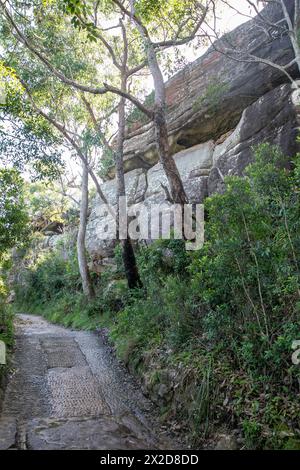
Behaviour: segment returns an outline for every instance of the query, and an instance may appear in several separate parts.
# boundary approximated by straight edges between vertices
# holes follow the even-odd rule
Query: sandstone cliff
[[[176,75],[167,82],[168,123],[171,151],[182,177],[190,202],[202,202],[208,195],[222,190],[225,175],[241,175],[252,158],[251,147],[265,141],[279,145],[288,156],[296,153],[297,109],[299,105],[299,96],[297,91],[293,90],[284,74],[272,67],[259,63],[234,62],[218,52],[212,47],[205,54]],[[129,204],[141,202],[149,203],[166,201],[165,187],[169,185],[159,162],[155,145],[153,123],[144,124],[136,123],[134,129],[128,130],[125,146],[125,160],[127,193]],[[279,64],[291,61],[293,57],[293,52],[287,35],[267,41],[263,32],[257,26],[254,19],[236,28],[231,34],[231,41],[237,44],[250,44],[254,54],[274,61]],[[103,223],[99,210],[101,202],[97,197],[94,201],[87,232],[87,249],[94,259],[106,258],[112,254],[113,243],[102,241]],[[109,202],[115,205],[115,181],[111,180],[103,184],[104,192]],[[267,7],[270,17],[274,22],[279,19],[278,8]],[[291,72],[297,77],[296,69]]]

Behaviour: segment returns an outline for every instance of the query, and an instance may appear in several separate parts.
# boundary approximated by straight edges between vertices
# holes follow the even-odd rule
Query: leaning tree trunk
[[[175,162],[170,154],[167,125],[166,120],[164,107],[157,105],[155,111],[154,120],[156,135],[156,139],[160,162],[167,177],[171,192],[172,202],[182,205],[187,204],[188,202],[182,181]]]
[[[161,164],[167,177],[173,202],[183,205],[189,202],[188,201],[180,175],[175,162],[170,153],[170,148],[168,138],[168,133],[166,117],[166,101],[165,86],[162,74],[158,62],[155,50],[150,40],[146,39],[149,69],[153,78],[155,93],[154,126],[155,125],[157,147]]]
[[[77,239],[77,252],[80,275],[81,275],[83,291],[86,296],[90,300],[94,298],[95,294],[91,279],[86,256],[86,251],[85,242],[87,221],[88,209],[88,176],[89,174],[87,166],[83,162],[82,167],[82,180],[80,214],[80,221]]]
[[[119,105],[119,115],[118,136],[116,156],[116,173],[117,185],[118,207],[117,220],[118,234],[118,238],[120,238],[119,224],[120,218],[120,210],[119,197],[126,197],[124,170],[124,164],[123,160],[124,156],[123,152],[125,135],[125,99],[121,97]],[[120,239],[122,250],[122,255],[127,282],[130,289],[143,287],[139,274],[133,247],[127,231],[127,219],[126,222],[126,239]],[[122,75],[122,89],[126,92],[126,70],[124,70]]]

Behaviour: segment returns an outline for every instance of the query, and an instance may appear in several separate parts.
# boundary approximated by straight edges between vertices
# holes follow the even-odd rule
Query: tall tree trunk
[[[170,188],[173,203],[183,205],[188,203],[188,201],[181,178],[174,160],[170,154],[169,144],[168,137],[168,132],[165,113],[164,107],[156,105],[154,120],[156,135],[157,146],[159,155],[160,162],[162,166],[167,177]]]
[[[155,99],[154,120],[159,158],[168,180],[173,201],[174,202],[182,205],[188,203],[188,201],[180,175],[174,160],[170,154],[170,150],[168,138],[168,133],[166,117],[166,99],[165,86],[162,73],[159,66],[155,50],[150,40],[146,38],[143,31],[141,31],[144,37],[146,43],[149,69],[153,78],[155,93]]]
[[[117,219],[118,239],[120,235],[119,229],[120,211],[119,197],[126,197],[125,179],[124,174],[124,161],[123,163],[124,155],[125,123],[125,98],[121,98],[120,100],[118,112],[119,112],[118,137],[117,141],[116,162],[116,175],[117,185],[118,207]],[[139,274],[133,247],[127,231],[127,219],[126,221],[126,239],[119,239],[122,247],[122,255],[125,271],[126,278],[130,289],[143,287]],[[122,79],[122,90],[126,92],[127,84],[126,70],[123,70]]]
[[[81,193],[80,216],[80,221],[77,239],[77,252],[79,268],[80,273],[82,281],[83,291],[86,296],[90,300],[94,298],[95,294],[91,279],[86,256],[86,251],[85,242],[87,221],[88,207],[88,177],[89,173],[87,167],[83,162],[82,167],[82,178]]]

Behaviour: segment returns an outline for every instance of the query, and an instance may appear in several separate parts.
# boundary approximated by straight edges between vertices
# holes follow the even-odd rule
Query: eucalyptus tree
[[[33,110],[51,124],[58,132],[62,136],[64,144],[73,155],[81,160],[82,166],[81,185],[80,218],[77,236],[77,254],[79,270],[81,276],[83,291],[89,300],[94,299],[95,293],[90,274],[87,260],[85,242],[88,215],[89,197],[88,181],[90,173],[95,182],[101,197],[105,200],[99,180],[93,169],[91,158],[92,147],[89,141],[89,132],[83,129],[77,130],[69,121],[67,129],[66,123],[62,124],[59,121],[57,116],[50,115],[38,107],[27,87],[26,92],[33,106]]]
[[[86,254],[85,240],[86,236],[87,221],[88,215],[89,197],[88,182],[89,176],[87,167],[83,162],[82,166],[81,189],[80,216],[80,220],[77,237],[77,253],[79,269],[81,276],[83,288],[84,292],[90,300],[95,296],[95,293],[88,266]]]
[[[97,23],[99,9],[103,12],[107,11],[119,12],[128,20],[126,24],[127,30],[134,27],[139,33],[143,48],[144,57],[141,57],[140,68],[146,62],[152,76],[154,87],[154,107],[148,107],[121,87],[118,89],[105,83],[103,90],[91,91],[101,93],[108,91],[116,93],[129,100],[154,123],[156,134],[156,142],[160,161],[167,177],[173,202],[184,205],[188,201],[181,178],[176,165],[170,153],[166,112],[166,92],[160,59],[163,52],[170,48],[176,48],[202,39],[206,35],[200,34],[200,28],[209,14],[214,8],[215,2],[208,0],[201,1],[197,0],[172,0],[168,1],[146,0],[107,0],[98,2],[66,0],[67,9],[73,16],[73,23],[78,26],[84,26],[89,30],[91,37],[98,37],[99,31]],[[126,77],[126,70],[121,74]],[[115,64],[114,57],[111,58]]]
[[[86,258],[85,241],[85,236],[87,220],[88,200],[88,173],[90,173],[100,197],[105,200],[98,177],[92,167],[90,155],[95,143],[90,137],[90,131],[86,128],[85,119],[81,104],[80,97],[73,97],[74,93],[58,80],[54,81],[44,68],[40,66],[40,62],[33,60],[19,45],[4,29],[2,33],[2,41],[3,49],[2,54],[3,64],[10,64],[10,70],[13,66],[15,80],[19,85],[19,92],[18,99],[14,105],[8,100],[4,105],[17,121],[27,126],[29,121],[36,123],[32,128],[32,133],[38,135],[44,135],[45,129],[51,130],[51,135],[55,135],[57,143],[68,148],[72,155],[80,158],[85,167],[82,177],[82,194],[80,220],[77,242],[77,248],[78,260],[84,293],[91,299],[94,295],[94,291],[91,281]],[[50,20],[51,16],[44,15],[44,22],[39,21],[40,26],[38,30],[31,25],[30,32],[33,36],[39,33],[45,42],[52,42],[52,57],[58,61],[63,59],[59,46],[53,37],[53,24]],[[81,38],[76,34],[77,44],[72,36],[73,57],[68,54],[68,59],[65,63],[74,74],[84,73],[84,66],[88,67],[78,53]],[[54,29],[63,33],[63,21],[57,17]],[[33,17],[37,17],[40,11],[34,11]],[[58,34],[59,41],[63,40],[62,36]],[[12,147],[12,152],[16,153],[16,149]]]
[[[1,159],[0,172],[0,257],[7,250],[26,240],[29,234],[29,216],[25,201],[25,184],[20,172],[26,170],[32,179],[55,178],[63,167],[57,146],[59,142],[48,126],[44,126],[42,122],[30,115],[28,107],[21,107],[22,88],[13,69],[0,62],[0,85],[2,93],[2,98],[0,106],[0,155]],[[19,119],[21,111],[23,119]]]
[[[5,1],[1,0],[0,4],[3,16],[7,21],[18,41],[43,63],[50,72],[64,83],[81,91],[102,95],[109,92],[117,94],[132,102],[142,113],[154,122],[156,132],[159,157],[169,183],[173,201],[182,204],[186,203],[187,199],[181,178],[175,163],[170,153],[166,115],[166,99],[165,86],[159,60],[159,54],[169,48],[176,47],[201,39],[199,32],[201,25],[215,3],[213,0],[175,0],[169,1],[143,0],[101,0],[95,2],[91,0],[66,0],[58,3],[66,6],[69,13],[73,15],[72,23],[76,26],[80,25],[82,19],[87,20],[89,38],[95,40],[94,30],[95,26],[94,22],[88,20],[90,13],[95,11],[96,4],[103,12],[121,13],[129,19],[127,26],[134,25],[139,33],[144,45],[145,56],[154,82],[155,96],[155,103],[154,108],[147,107],[134,94],[124,91],[112,82],[108,83],[101,78],[101,86],[94,84],[97,74],[89,78],[89,85],[71,76],[69,72],[52,60],[48,50],[40,46],[36,38],[32,39],[24,27],[20,26],[20,18],[14,9]]]
[[[126,100],[124,96],[121,96],[117,105],[118,118],[117,129],[117,135],[115,141],[115,145],[111,145],[103,133],[99,119],[89,100],[83,95],[82,100],[90,116],[96,132],[98,132],[106,149],[110,150],[114,158],[116,171],[117,199],[117,237],[122,247],[122,254],[125,272],[129,288],[137,288],[143,286],[139,274],[132,242],[128,233],[127,214],[121,213],[120,201],[126,197],[126,190],[124,170],[124,147],[126,123]],[[119,18],[113,14],[114,25],[104,29],[99,20],[102,12],[97,10],[99,5],[96,4],[92,14],[93,18],[88,18],[78,14],[76,26],[80,28],[84,28],[92,36],[93,40],[103,45],[116,71],[115,78],[117,77],[120,90],[124,94],[128,93],[129,88],[137,73],[141,71],[145,66],[145,62],[137,63],[138,52],[138,48],[134,49],[128,45],[136,39],[130,35],[130,31],[120,14]],[[90,20],[94,19],[93,24]]]
[[[190,43],[197,38],[199,39],[199,31],[213,4],[210,0],[201,1],[195,0],[176,0],[166,1],[144,0],[112,0],[113,4],[118,7],[123,14],[133,22],[139,33],[143,42],[148,65],[153,81],[155,94],[154,107],[151,111],[151,117],[154,123],[156,132],[156,140],[160,161],[168,179],[173,202],[184,205],[188,201],[182,181],[174,160],[170,154],[166,113],[166,90],[161,66],[159,60],[160,53],[169,48],[175,48]]]
[[[81,190],[80,213],[80,219],[77,237],[77,254],[79,270],[81,276],[83,291],[90,301],[95,295],[95,294],[88,266],[86,254],[85,240],[88,214],[89,195],[88,184],[88,177],[90,172],[99,186],[101,195],[103,194],[98,179],[91,166],[89,155],[87,150],[81,147],[80,138],[78,134],[74,135],[74,131],[67,129],[54,118],[39,108],[33,100],[32,95],[27,90],[27,93],[33,105],[33,110],[51,124],[61,135],[66,146],[69,150],[74,152],[74,156],[79,157],[82,163]]]
[[[54,8],[52,2],[34,2],[29,10],[18,11],[19,2],[1,0],[0,6],[7,30],[13,36],[21,50],[27,50],[30,61],[38,61],[44,65],[44,74],[51,72],[51,77],[60,79],[61,83],[79,91],[103,96],[109,93],[121,96],[118,109],[119,119],[117,147],[115,152],[117,167],[118,195],[125,195],[123,159],[123,150],[125,134],[125,99],[129,101],[154,122],[159,158],[168,180],[173,202],[183,204],[188,202],[180,175],[170,152],[166,115],[166,93],[162,70],[159,62],[160,54],[170,48],[175,48],[199,39],[198,34],[201,25],[209,11],[211,1],[184,0],[167,2],[155,2],[146,0],[132,1],[107,0],[94,2],[89,0],[85,1],[62,0]],[[66,37],[66,31],[74,37],[70,29],[70,22],[66,21],[62,30],[57,14],[60,8],[72,16],[72,24],[77,27],[76,31],[79,36],[74,38],[75,45],[83,31],[91,43],[97,43],[97,47],[92,50],[92,61],[87,62],[96,66],[75,72],[70,64],[69,53],[73,61],[76,56],[74,52],[76,48],[67,50],[71,40]],[[129,92],[128,79],[146,65],[148,66],[154,82],[155,98],[154,107],[148,107],[133,93]],[[124,262],[129,285],[134,287],[140,283],[131,243],[128,236],[123,243]],[[52,119],[52,123],[74,147],[74,138],[66,134],[66,129],[58,123],[44,110],[39,108],[39,115]],[[120,28],[119,40],[124,44],[120,51],[116,35],[112,46],[106,36],[106,29]],[[103,48],[108,54],[112,65],[118,69],[117,79],[109,72],[105,77],[107,63],[103,59]],[[50,21],[49,9],[56,21],[48,27],[46,35],[40,35],[40,25]],[[110,21],[118,20],[117,25],[108,26],[103,23],[105,14]],[[82,49],[89,55],[90,46],[85,42]],[[75,147],[78,154],[82,153],[75,141]],[[99,187],[90,172],[99,193]],[[128,41],[130,34],[135,40]],[[98,82],[100,78],[101,87]]]
[[[85,27],[83,32],[75,31],[62,15],[58,16],[61,11],[50,3],[49,8],[43,2],[38,9],[36,5],[31,13],[26,15],[30,17],[30,23],[21,19],[18,28],[23,29],[33,42],[39,37],[39,45],[45,52],[45,45],[51,43],[51,50],[48,54],[53,62],[68,70],[71,75],[77,79],[84,79],[86,71],[91,76],[96,76],[96,72],[100,74],[99,70],[102,66],[101,79],[107,78],[103,70],[107,70],[108,76],[110,68],[103,69],[103,64],[105,60],[105,56],[99,45],[93,46],[89,29]],[[116,108],[113,103],[117,95],[106,96],[94,97],[91,102],[81,93],[81,100],[90,116],[98,137],[98,144],[112,151],[115,157],[118,192],[118,196],[126,196],[123,162],[123,147],[125,127],[125,100],[121,97],[118,107],[119,120],[118,127],[118,143],[114,151],[105,136],[105,132],[109,118]],[[57,117],[57,111],[60,106],[53,110],[53,100],[49,101],[44,99],[43,106],[38,104],[33,94],[27,77],[27,81],[23,79],[21,81],[35,111],[53,125],[74,149],[86,166],[96,186],[97,191],[103,201],[107,202],[103,193],[97,177],[91,169],[86,157],[78,140],[70,130]],[[118,38],[114,37],[114,43],[111,47],[99,30],[97,38],[104,49],[113,59],[119,73],[121,82],[121,88],[126,91],[128,78],[140,70],[142,66],[134,67],[127,70],[128,64],[128,48],[126,31],[121,18],[118,23],[123,40],[123,52],[120,61],[116,58],[119,52]],[[139,287],[141,285],[132,244],[127,234],[121,240],[126,277],[130,288]],[[26,48],[31,63],[37,64],[36,58],[29,48]],[[105,119],[98,116],[105,107],[106,111],[110,105],[111,110],[107,113]],[[40,69],[36,72],[39,77],[39,83],[47,70]],[[69,118],[69,105],[65,101],[65,117]],[[19,63],[18,70],[22,72],[23,76],[26,65]],[[69,96],[71,102],[73,90],[69,88],[66,92]],[[54,26],[48,21],[53,15],[56,19]],[[23,48],[24,44],[23,40],[13,46]],[[78,46],[79,37],[84,48],[84,53]],[[61,88],[66,88],[65,81],[59,81]],[[71,37],[66,38],[66,33],[68,29]],[[95,67],[89,67],[89,63],[96,63]],[[59,86],[56,84],[50,83],[50,87]],[[81,71],[76,69],[80,63]],[[43,84],[44,96],[45,94],[45,84]],[[88,50],[94,53],[89,56]],[[77,117],[81,112],[77,109]],[[78,60],[78,54],[83,61]],[[49,85],[49,78],[45,81]]]

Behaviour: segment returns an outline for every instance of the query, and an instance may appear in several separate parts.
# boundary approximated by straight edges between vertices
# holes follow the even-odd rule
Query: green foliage
[[[118,354],[136,373],[148,375],[149,387],[159,387],[168,371],[176,382],[163,406],[165,416],[175,416],[187,426],[197,446],[217,428],[231,423],[242,430],[245,448],[297,448],[300,439],[297,433],[300,408],[298,396],[300,372],[299,366],[292,364],[292,342],[300,338],[300,296],[299,287],[300,229],[300,156],[296,156],[291,163],[275,146],[264,144],[255,149],[255,162],[247,168],[246,178],[230,177],[226,179],[226,191],[207,200],[206,242],[199,252],[187,252],[181,240],[161,240],[138,250],[137,259],[144,288],[130,293],[124,285],[120,248],[116,250],[117,272],[105,274],[95,282],[97,293],[96,300],[86,307],[79,292],[80,284],[76,263],[62,258],[59,253],[40,260],[29,268],[26,281],[17,296],[52,320],[68,325],[87,328],[110,325],[111,337]]]
[[[261,425],[256,421],[247,419],[243,421],[243,430],[244,432],[247,449],[255,450],[259,444],[261,432]]]
[[[170,28],[172,24],[178,26],[181,22],[188,23],[184,25],[187,29],[196,13],[202,12],[202,8],[201,3],[194,0],[135,0],[135,12],[137,16],[141,18],[144,23],[148,24],[168,18],[169,26]],[[185,33],[186,28],[183,28]]]
[[[50,182],[46,184],[43,182],[37,182],[33,183],[26,184],[25,192],[27,203],[27,207],[33,228],[36,229],[40,218],[44,219],[48,223],[52,221],[65,222],[65,218],[69,222],[78,219],[78,209],[71,206],[71,200],[65,196],[61,194],[62,189],[54,183]]]
[[[0,301],[0,340],[4,342],[6,344],[7,348],[11,348],[13,344],[13,315],[11,309],[5,304],[5,300],[6,299],[1,296]]]
[[[74,252],[67,260],[62,256],[64,248],[59,246],[55,253],[41,253],[35,261],[34,265],[32,265],[26,270],[24,282],[26,283],[26,290],[21,286],[17,286],[17,295],[21,298],[23,303],[29,305],[38,304],[42,305],[57,297],[64,291],[76,292],[80,290],[79,274],[76,257]]]
[[[64,0],[64,12],[71,16],[71,22],[74,27],[81,30],[85,30],[87,34],[87,39],[93,42],[97,42],[97,28],[93,21],[88,21],[82,22],[81,18],[87,19],[92,12],[92,5],[88,1],[68,0]],[[109,11],[107,7],[111,3],[107,1],[102,1],[102,7],[104,7],[104,11],[107,12]]]
[[[185,243],[181,240],[165,240],[161,239],[154,242],[147,247],[142,247],[138,250],[137,255],[141,275],[146,281],[152,277],[156,280],[160,278],[163,280],[167,274],[172,274],[183,278],[187,273],[186,270],[190,260],[190,255],[185,249]]]
[[[6,250],[14,246],[26,237],[28,229],[27,225],[28,221],[27,213],[25,209],[23,191],[23,181],[19,174],[16,170],[0,169],[0,256]]]
[[[114,168],[115,167],[115,163],[114,154],[110,148],[106,148],[103,152],[102,158],[100,160],[99,165],[100,167],[98,172],[99,176],[105,180],[107,179],[110,173]]]
[[[132,294],[130,303],[118,314],[118,320],[112,331],[112,337],[123,360],[127,355],[127,344],[132,350],[132,341],[135,345],[134,348],[142,354],[144,350],[163,343],[164,337],[169,345],[176,351],[184,346],[196,332],[196,319],[190,315],[191,303],[194,300],[187,296],[189,293],[188,285],[182,281],[179,283],[177,278],[169,276],[165,281],[163,290],[159,288],[157,283],[152,282],[148,278],[147,292],[144,296],[142,292]]]
[[[0,105],[1,107],[6,105],[6,103],[14,99],[22,92],[22,87],[16,75],[15,71],[12,67],[8,67],[1,59],[0,64],[0,78],[1,100]]]
[[[33,180],[44,179],[46,178],[54,180],[58,176],[63,168],[63,164],[61,160],[61,154],[55,146],[56,142],[50,139],[46,132],[42,136],[42,128],[37,129],[36,122],[34,130],[32,127],[33,122],[25,124],[18,120],[14,120],[8,119],[6,114],[0,112],[0,155],[2,160],[5,164],[10,165],[19,171],[27,171]]]
[[[29,8],[24,9],[18,2],[14,2],[15,6],[12,13],[16,22],[30,42],[43,51],[53,66],[69,77],[80,82],[98,83],[100,78],[99,73],[103,59],[103,49],[94,47],[88,40],[86,31],[75,30],[66,16],[62,12],[62,1],[37,1]],[[10,165],[30,173],[36,179],[42,177],[56,179],[63,169],[62,159],[68,156],[62,153],[62,144],[70,147],[59,131],[37,112],[36,108],[22,88],[1,107],[0,124],[1,141],[0,153]],[[20,85],[21,81],[25,83],[36,106],[43,109],[52,118],[77,134],[80,148],[96,151],[99,143],[92,139],[87,113],[80,96],[51,75],[41,62],[15,39],[5,21],[3,21],[0,29],[3,63],[9,63]],[[90,97],[95,113],[100,120],[100,111],[115,99],[111,97]]]
[[[166,0],[161,0],[157,1],[153,0],[137,0],[135,3],[135,10],[137,15],[147,21],[151,21],[151,18],[156,17],[160,13],[162,8],[167,4]]]
[[[0,60],[0,89],[2,97],[0,101],[0,155],[4,164],[10,165],[21,171],[28,170],[34,178],[56,178],[63,166],[60,152],[57,147],[60,141],[55,137],[44,119],[39,116],[34,115],[31,108],[24,98],[24,90],[14,68],[6,66],[4,62]]]
[[[300,157],[294,158],[292,171],[286,169],[290,164],[277,148],[266,144],[255,149],[256,161],[249,167],[245,178],[231,177],[226,180],[226,193],[212,196],[206,203],[208,218],[206,226],[206,242],[202,250],[185,257],[183,265],[178,270],[166,263],[160,243],[141,251],[138,258],[146,292],[117,315],[117,321],[112,329],[112,336],[121,357],[128,362],[138,364],[147,349],[155,358],[156,350],[169,350],[168,356],[161,355],[159,362],[164,368],[179,367],[180,363],[175,359],[190,350],[188,368],[197,372],[199,361],[214,356],[214,364],[209,382],[214,384],[207,388],[200,376],[186,379],[200,384],[198,413],[192,411],[187,399],[185,416],[192,430],[201,428],[202,437],[211,430],[212,424],[231,419],[240,423],[244,433],[245,443],[248,448],[280,448],[287,444],[277,429],[278,424],[287,426],[290,434],[297,424],[299,368],[291,363],[292,342],[300,337],[299,257],[300,253],[299,206],[299,179]],[[206,405],[208,391],[219,387],[222,382],[226,392],[216,394],[214,408],[208,412]],[[282,408],[272,410],[265,403],[280,396]],[[226,408],[221,403],[229,393],[231,402]],[[285,415],[280,417],[283,408]]]
[[[144,124],[148,122],[149,118],[141,111],[137,108],[135,107],[131,107],[127,118],[127,122],[129,126],[129,128],[135,123],[139,123]],[[155,95],[154,90],[147,96],[146,97],[144,103],[143,103],[146,107],[151,108],[153,108]]]
[[[107,272],[101,280],[97,276],[93,276],[93,280],[98,291],[95,299],[88,303],[82,292],[81,278],[79,272],[76,251],[74,247],[74,241],[65,239],[64,234],[64,240],[60,242],[51,250],[42,250],[38,247],[42,240],[37,240],[36,246],[24,253],[23,263],[25,267],[19,275],[19,280],[15,286],[16,298],[15,309],[32,313],[42,314],[51,321],[75,328],[92,329],[102,324],[107,326],[108,322],[112,320],[115,311],[123,307],[129,295],[123,281],[112,281],[112,277]],[[40,251],[36,257],[36,250]]]
[[[195,111],[196,111],[206,105],[208,106],[210,110],[216,110],[224,94],[228,91],[229,85],[226,83],[216,80],[215,82],[210,84],[207,86],[205,94],[198,97],[194,103],[193,107]]]

